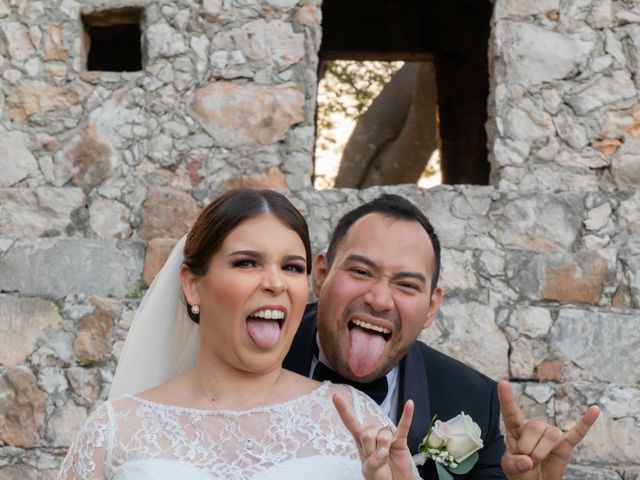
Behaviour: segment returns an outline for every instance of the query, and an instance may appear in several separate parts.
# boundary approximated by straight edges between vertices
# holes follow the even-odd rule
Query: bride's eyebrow
[[[260,252],[252,250],[239,250],[237,251],[231,252],[228,256],[228,257],[239,256],[244,256],[258,259],[263,257],[263,256]]]

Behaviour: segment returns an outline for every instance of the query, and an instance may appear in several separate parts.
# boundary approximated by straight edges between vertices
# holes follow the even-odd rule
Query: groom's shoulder
[[[417,341],[414,348],[418,351],[425,365],[430,382],[438,384],[458,384],[465,385],[466,389],[476,389],[482,391],[493,392],[496,387],[496,382],[484,374],[460,361],[427,345],[421,341]],[[456,381],[452,382],[453,377]]]

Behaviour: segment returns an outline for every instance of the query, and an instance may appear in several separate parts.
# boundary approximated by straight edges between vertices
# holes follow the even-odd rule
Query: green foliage
[[[362,115],[394,75],[402,66],[404,62],[387,62],[367,61],[363,62],[349,61],[335,61],[329,63],[319,86],[317,112],[317,133],[319,148],[326,150],[336,141],[331,135],[330,131],[336,127],[336,118],[344,118],[355,121]]]

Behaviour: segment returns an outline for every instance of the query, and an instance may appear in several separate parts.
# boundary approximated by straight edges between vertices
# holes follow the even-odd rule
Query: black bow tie
[[[377,379],[367,383],[356,382],[345,378],[331,369],[321,362],[318,362],[312,376],[313,379],[321,381],[329,380],[333,383],[340,384],[348,384],[359,390],[367,395],[380,405],[386,398],[388,391],[388,385],[386,376]]]

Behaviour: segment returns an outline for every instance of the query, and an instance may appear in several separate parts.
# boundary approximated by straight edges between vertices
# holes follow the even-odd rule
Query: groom
[[[397,421],[405,402],[411,398],[416,405],[408,442],[413,455],[427,432],[433,415],[444,422],[463,412],[479,425],[483,443],[477,463],[469,473],[455,478],[484,479],[555,480],[561,479],[574,446],[582,439],[597,416],[597,407],[593,407],[573,429],[563,436],[560,430],[543,422],[526,421],[513,399],[507,383],[503,381],[499,387],[488,377],[416,340],[423,328],[428,328],[434,320],[442,298],[442,291],[437,285],[440,266],[440,243],[428,219],[409,201],[399,196],[386,194],[355,209],[341,218],[335,229],[327,252],[318,256],[313,263],[312,286],[319,303],[309,305],[284,364],[285,368],[321,380],[352,384],[372,397],[393,420]],[[422,472],[424,478],[437,478],[434,461],[427,461]],[[499,424],[501,406],[508,436],[507,452]]]

